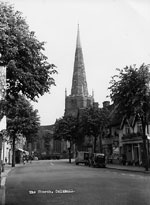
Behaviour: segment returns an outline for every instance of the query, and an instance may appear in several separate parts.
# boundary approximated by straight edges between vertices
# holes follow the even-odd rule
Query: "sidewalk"
[[[1,172],[0,188],[0,203],[1,205],[5,205],[5,184],[8,173],[12,170],[12,166],[7,164],[6,164],[4,168],[4,172]]]
[[[4,168],[4,172],[1,172],[1,186],[0,187],[6,186],[5,185],[6,178],[8,174],[11,170],[12,168],[12,166],[8,164],[7,164],[5,164]]]
[[[149,171],[145,171],[145,168],[144,167],[134,166],[124,165],[126,166],[115,164],[108,164],[107,163],[106,168],[119,170],[126,171],[135,172],[139,172],[147,174],[150,174],[150,169],[149,167]]]

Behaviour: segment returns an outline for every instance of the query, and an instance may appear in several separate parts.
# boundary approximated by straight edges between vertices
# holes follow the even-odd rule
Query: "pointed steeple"
[[[79,25],[78,23],[77,37],[76,46],[76,48],[81,48],[80,36]]]
[[[73,73],[72,84],[71,95],[74,96],[88,96],[88,91],[86,77],[84,63],[82,49],[80,40],[79,23],[78,26],[77,36],[76,45],[75,57],[74,64],[74,69]]]

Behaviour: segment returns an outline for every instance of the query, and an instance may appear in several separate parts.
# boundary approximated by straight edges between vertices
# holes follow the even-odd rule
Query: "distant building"
[[[1,115],[1,111],[0,114],[0,161],[1,159],[3,164],[4,163],[10,162],[11,158],[11,145],[5,135],[6,127],[6,116]],[[4,99],[5,95],[6,83],[6,68],[4,66],[0,66],[0,100]]]
[[[93,96],[90,96],[88,93],[88,89],[87,85],[85,69],[84,64],[82,49],[80,39],[79,26],[78,24],[77,38],[76,43],[76,47],[74,65],[74,69],[73,73],[72,82],[71,94],[68,96],[67,97],[67,92],[66,90],[65,97],[65,115],[70,115],[77,116],[78,112],[79,109],[88,108],[86,107],[93,106],[94,100]]]
[[[39,133],[38,131],[38,136],[36,140],[37,141],[33,143],[28,145],[28,149],[30,153],[33,152],[35,156],[36,156],[40,159],[52,159],[65,158],[66,156],[67,149],[66,144],[64,141],[56,140],[53,138],[54,130],[54,126],[56,125],[48,125],[44,126],[40,126]]]
[[[12,157],[12,151],[11,144],[9,139],[10,138],[6,136],[6,117],[4,116],[2,120],[0,122],[0,150],[1,154],[0,154],[2,162],[5,163],[11,163]]]
[[[79,24],[78,26],[77,36],[76,43],[76,48],[75,53],[74,66],[72,80],[71,94],[67,96],[67,91],[65,91],[65,111],[64,115],[71,115],[76,117],[77,116],[81,115],[83,110],[86,108],[96,106],[98,107],[98,103],[95,103],[94,100],[93,91],[92,95],[89,95],[88,90],[87,82],[83,56],[81,43],[80,38]],[[91,151],[93,146],[91,141],[89,144],[89,140],[85,135],[84,138],[85,136],[84,143],[80,144],[78,143],[77,147],[72,150],[72,151],[74,154],[76,149],[78,150]]]

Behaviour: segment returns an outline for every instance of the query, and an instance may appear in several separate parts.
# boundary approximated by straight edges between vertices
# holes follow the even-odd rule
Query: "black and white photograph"
[[[150,205],[150,200],[150,0],[0,0],[0,205]]]

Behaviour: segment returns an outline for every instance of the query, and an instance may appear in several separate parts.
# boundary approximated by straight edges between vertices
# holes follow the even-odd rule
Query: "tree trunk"
[[[143,161],[145,169],[147,172],[149,168],[148,150],[147,143],[147,138],[145,128],[146,130],[146,122],[142,117],[142,122],[143,136],[142,135],[143,139],[143,148],[144,162]]]
[[[71,163],[71,148],[72,147],[68,148],[69,154],[69,163]]]
[[[95,135],[94,140],[94,153],[96,153],[96,149],[97,137]]]
[[[2,164],[1,159],[2,145],[2,134],[0,132],[0,185],[1,183],[1,174]]]
[[[15,145],[16,137],[14,133],[13,138],[12,151],[12,167],[15,167]]]
[[[148,153],[147,144],[147,136],[143,136],[143,147],[144,161],[144,166],[146,171],[148,171],[149,167]]]
[[[100,153],[103,153],[102,140],[102,133],[101,135],[102,131],[99,136],[99,143],[100,149]]]

